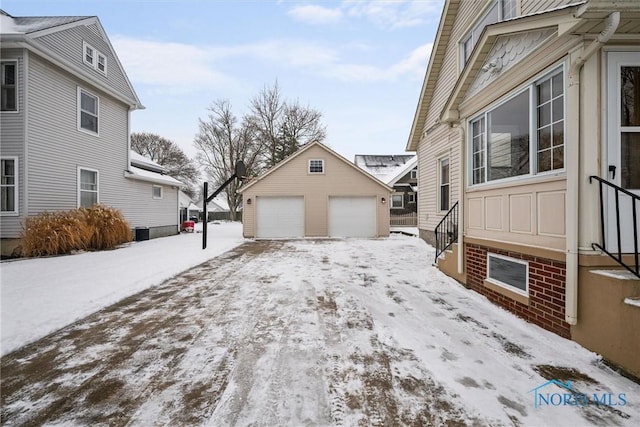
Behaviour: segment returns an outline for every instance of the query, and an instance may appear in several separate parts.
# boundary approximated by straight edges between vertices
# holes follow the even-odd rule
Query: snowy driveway
[[[594,354],[573,343],[524,322],[465,289],[430,266],[434,250],[415,237],[394,237],[382,240],[250,242],[154,287],[86,318],[2,359],[2,423],[8,425],[72,424],[145,425],[489,425],[640,425],[640,386],[605,368]],[[586,394],[624,396],[625,406],[584,405],[534,407],[534,389],[552,379],[571,382],[573,389]],[[548,385],[548,392],[563,393],[556,385]]]

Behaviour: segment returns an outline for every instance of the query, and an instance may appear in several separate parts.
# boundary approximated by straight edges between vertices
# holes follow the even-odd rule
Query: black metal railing
[[[639,250],[638,233],[638,221],[637,206],[640,196],[597,176],[590,176],[589,179],[590,184],[594,179],[598,181],[599,185],[600,201],[600,216],[602,244],[593,243],[592,248],[601,250],[623,267],[639,278],[640,278]],[[615,223],[616,241],[615,248],[608,247],[607,240],[611,237],[607,235],[607,226],[605,223],[605,186],[614,191],[613,195],[615,208]],[[622,235],[630,224],[632,225],[633,235],[633,251],[630,255],[627,251],[623,252],[622,243]],[[631,220],[631,224],[627,221],[623,224],[621,221],[621,196],[629,198],[630,202]],[[633,257],[633,265],[625,260]],[[614,212],[608,212],[609,222]],[[623,254],[629,254],[625,258]]]
[[[457,242],[458,232],[458,202],[456,202],[438,224],[435,229],[436,244],[435,263],[440,255],[455,243]]]

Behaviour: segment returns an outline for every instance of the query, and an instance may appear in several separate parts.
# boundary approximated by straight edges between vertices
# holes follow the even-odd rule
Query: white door
[[[640,52],[608,52],[607,57],[607,160],[606,171],[608,180],[632,193],[640,195]],[[613,189],[607,189],[606,245],[609,252],[617,253],[619,240],[622,254],[634,251],[633,215],[631,197],[622,192],[618,192],[618,207],[616,211],[616,198]],[[638,223],[637,232],[640,240],[640,203],[636,202]],[[620,240],[617,231],[618,217],[620,226]]]
[[[329,237],[376,237],[377,233],[376,196],[372,197],[329,197],[328,217]]]
[[[305,233],[304,208],[304,199],[302,196],[288,197],[272,197],[258,196],[256,199],[256,237],[261,238],[295,238],[304,237]]]

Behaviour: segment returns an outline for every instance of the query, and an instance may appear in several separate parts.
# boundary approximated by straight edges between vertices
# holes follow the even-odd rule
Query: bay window
[[[515,94],[471,120],[469,130],[470,185],[564,169],[564,87],[563,70],[560,69],[533,83],[520,92]]]

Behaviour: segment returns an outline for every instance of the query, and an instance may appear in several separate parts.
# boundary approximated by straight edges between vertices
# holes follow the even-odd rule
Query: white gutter
[[[607,17],[604,29],[590,45],[571,63],[569,68],[568,105],[572,106],[569,113],[568,123],[576,124],[575,130],[568,134],[566,163],[567,169],[567,210],[565,219],[566,233],[566,280],[565,319],[568,324],[577,325],[578,305],[578,247],[579,225],[579,194],[580,178],[579,171],[580,159],[579,155],[580,133],[580,74],[583,64],[606,43],[614,34],[619,24],[620,18],[620,12],[613,12]]]

